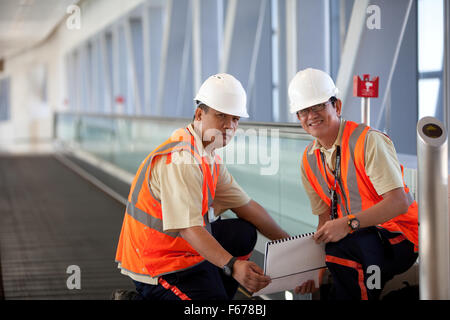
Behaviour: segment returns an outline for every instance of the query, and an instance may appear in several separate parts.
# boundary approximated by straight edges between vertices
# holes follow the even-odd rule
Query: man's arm
[[[370,131],[367,135],[365,151],[365,170],[377,193],[382,196],[383,200],[370,208],[360,212],[353,213],[360,222],[360,228],[378,225],[390,220],[399,215],[407,212],[410,204],[403,187],[403,180],[394,145],[390,139],[382,133],[375,131]],[[334,242],[343,238],[350,230],[347,224],[347,218],[331,220],[316,232],[316,240],[326,242]]]
[[[254,200],[250,200],[246,205],[236,208],[231,209],[238,217],[247,221],[253,224],[258,230],[263,235],[271,240],[273,240],[290,237],[290,235],[282,229],[279,226],[268,213],[265,209]]]
[[[331,209],[329,206],[326,211],[319,215],[318,214],[319,221],[317,229],[318,230],[328,221],[332,220],[331,219],[330,215]]]
[[[383,200],[371,207],[363,211],[353,214],[360,222],[360,228],[363,228],[378,225],[390,220],[401,214],[406,213],[410,204],[403,188],[396,188],[382,195]],[[314,236],[317,242],[335,242],[340,240],[346,236],[350,231],[346,217],[332,220],[325,222],[323,226],[319,229],[317,231]]]
[[[232,257],[232,255],[226,251],[208,231],[203,226],[195,226],[179,230],[182,237],[202,256],[207,260],[221,269]],[[233,277],[250,292],[255,292],[267,286],[271,282],[270,277],[264,275],[263,270],[256,264],[250,261],[236,260],[233,269]]]
[[[382,195],[383,196],[383,200],[368,209],[359,212],[353,215],[360,221],[360,228],[363,228],[378,225],[390,220],[407,211],[410,204],[403,188],[397,188]],[[350,231],[346,217],[342,217],[337,219],[331,220],[329,214],[329,210],[319,215],[319,224],[316,232],[314,236],[317,242],[335,242],[340,240],[346,236]],[[314,281],[308,281],[295,288],[295,292],[303,294],[315,292],[318,289],[314,287]],[[321,284],[321,278],[318,283]]]

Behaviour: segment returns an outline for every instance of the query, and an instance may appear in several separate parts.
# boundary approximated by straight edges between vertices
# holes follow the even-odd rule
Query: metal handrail
[[[262,122],[251,122],[243,121],[239,123],[239,127],[245,129],[257,128],[260,129],[278,129],[280,137],[293,138],[308,140],[313,140],[313,137],[304,130],[299,123],[284,123]],[[67,111],[59,111],[54,114],[56,124],[56,119],[58,115],[69,115],[83,117],[108,118],[115,119],[121,119],[137,121],[153,121],[169,123],[174,123],[179,122],[188,123],[192,121],[192,118],[182,117],[167,117],[143,115],[142,116],[121,114],[110,114],[92,113],[84,112],[80,113]],[[266,134],[270,135],[270,131]]]

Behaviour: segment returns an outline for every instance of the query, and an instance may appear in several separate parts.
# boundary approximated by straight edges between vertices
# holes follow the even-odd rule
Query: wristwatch
[[[351,230],[350,233],[352,233],[360,228],[360,222],[353,214],[347,216],[348,220],[347,223]]]
[[[223,272],[228,276],[232,276],[233,270],[233,266],[237,258],[238,257],[232,257],[229,262],[225,265],[223,267]]]

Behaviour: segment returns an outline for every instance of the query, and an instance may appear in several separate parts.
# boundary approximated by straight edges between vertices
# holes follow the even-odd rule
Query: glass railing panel
[[[404,179],[406,184],[409,189],[411,194],[412,194],[414,199],[417,200],[417,169],[407,168],[405,168],[404,173]]]
[[[291,138],[283,138],[278,134],[270,134],[270,131],[278,129],[270,129],[269,132],[258,129],[247,129],[238,131],[234,140],[226,147],[216,152],[221,156],[229,171],[250,197],[260,203],[282,227],[292,235],[307,232],[314,231],[318,219],[311,214],[309,201],[301,183],[300,172],[300,164],[301,154],[310,141]]]
[[[82,150],[90,153],[106,161],[110,162],[114,159],[111,151],[114,141],[115,135],[114,124],[112,118],[105,118],[84,116],[79,118],[78,127],[79,133],[77,139],[77,143]]]
[[[311,137],[304,134],[286,133],[272,126],[252,126],[252,124],[243,124],[232,141],[224,148],[216,150],[229,171],[250,197],[260,203],[283,228],[292,235],[314,231],[319,220],[311,212],[309,200],[301,182],[300,169],[301,158],[304,150],[311,141]],[[104,117],[85,115],[57,114],[55,126],[58,139],[75,148],[87,152],[120,168],[134,174],[140,164],[150,152],[169,137],[177,128],[184,127],[189,123],[189,119],[173,120],[124,117]],[[405,168],[405,181],[414,196],[416,190],[416,169]],[[226,212],[225,216],[233,216],[232,212]]]
[[[109,162],[133,174],[135,173],[139,165],[146,156],[161,143],[171,135],[173,131],[180,125],[173,121],[164,122],[143,120],[135,118],[122,118],[110,117],[100,118],[96,116],[81,116],[78,121],[78,135],[75,141],[78,147],[87,152],[101,159]]]
[[[58,140],[67,142],[69,143],[75,141],[76,135],[76,120],[77,116],[72,114],[66,114],[62,113],[56,115],[55,125],[56,137]]]

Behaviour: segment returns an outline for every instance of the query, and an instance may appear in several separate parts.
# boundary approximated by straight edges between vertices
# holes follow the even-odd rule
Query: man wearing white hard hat
[[[291,112],[296,114],[304,130],[316,139],[304,150],[301,162],[301,171],[302,181],[310,200],[313,214],[318,215],[318,226],[314,236],[317,243],[325,242],[326,263],[332,277],[332,287],[328,299],[378,299],[385,283],[395,275],[406,271],[417,260],[418,242],[418,225],[417,204],[413,199],[403,179],[403,167],[398,162],[394,145],[388,136],[368,126],[345,120],[341,117],[342,101],[337,98],[338,90],[330,76],[321,70],[309,68],[298,72],[290,82],[289,92]],[[299,293],[311,292],[315,290],[313,281],[308,281],[295,289]],[[371,281],[367,286],[369,276]]]
[[[215,149],[225,146],[234,135],[241,117],[248,117],[246,109],[246,94],[240,82],[229,74],[218,74],[210,77],[202,84],[195,98],[197,105],[193,122],[186,127],[176,130],[169,139],[154,150],[142,163],[132,184],[116,255],[116,260],[122,273],[130,277],[136,285],[137,293],[126,291],[115,291],[113,299],[141,299],[166,300],[211,299],[227,300],[233,298],[240,284],[251,292],[255,292],[269,284],[270,280],[256,264],[248,260],[256,242],[256,229],[271,240],[290,236],[278,226],[266,211],[243,191],[214,153]],[[230,208],[239,218],[220,220],[219,215]]]

